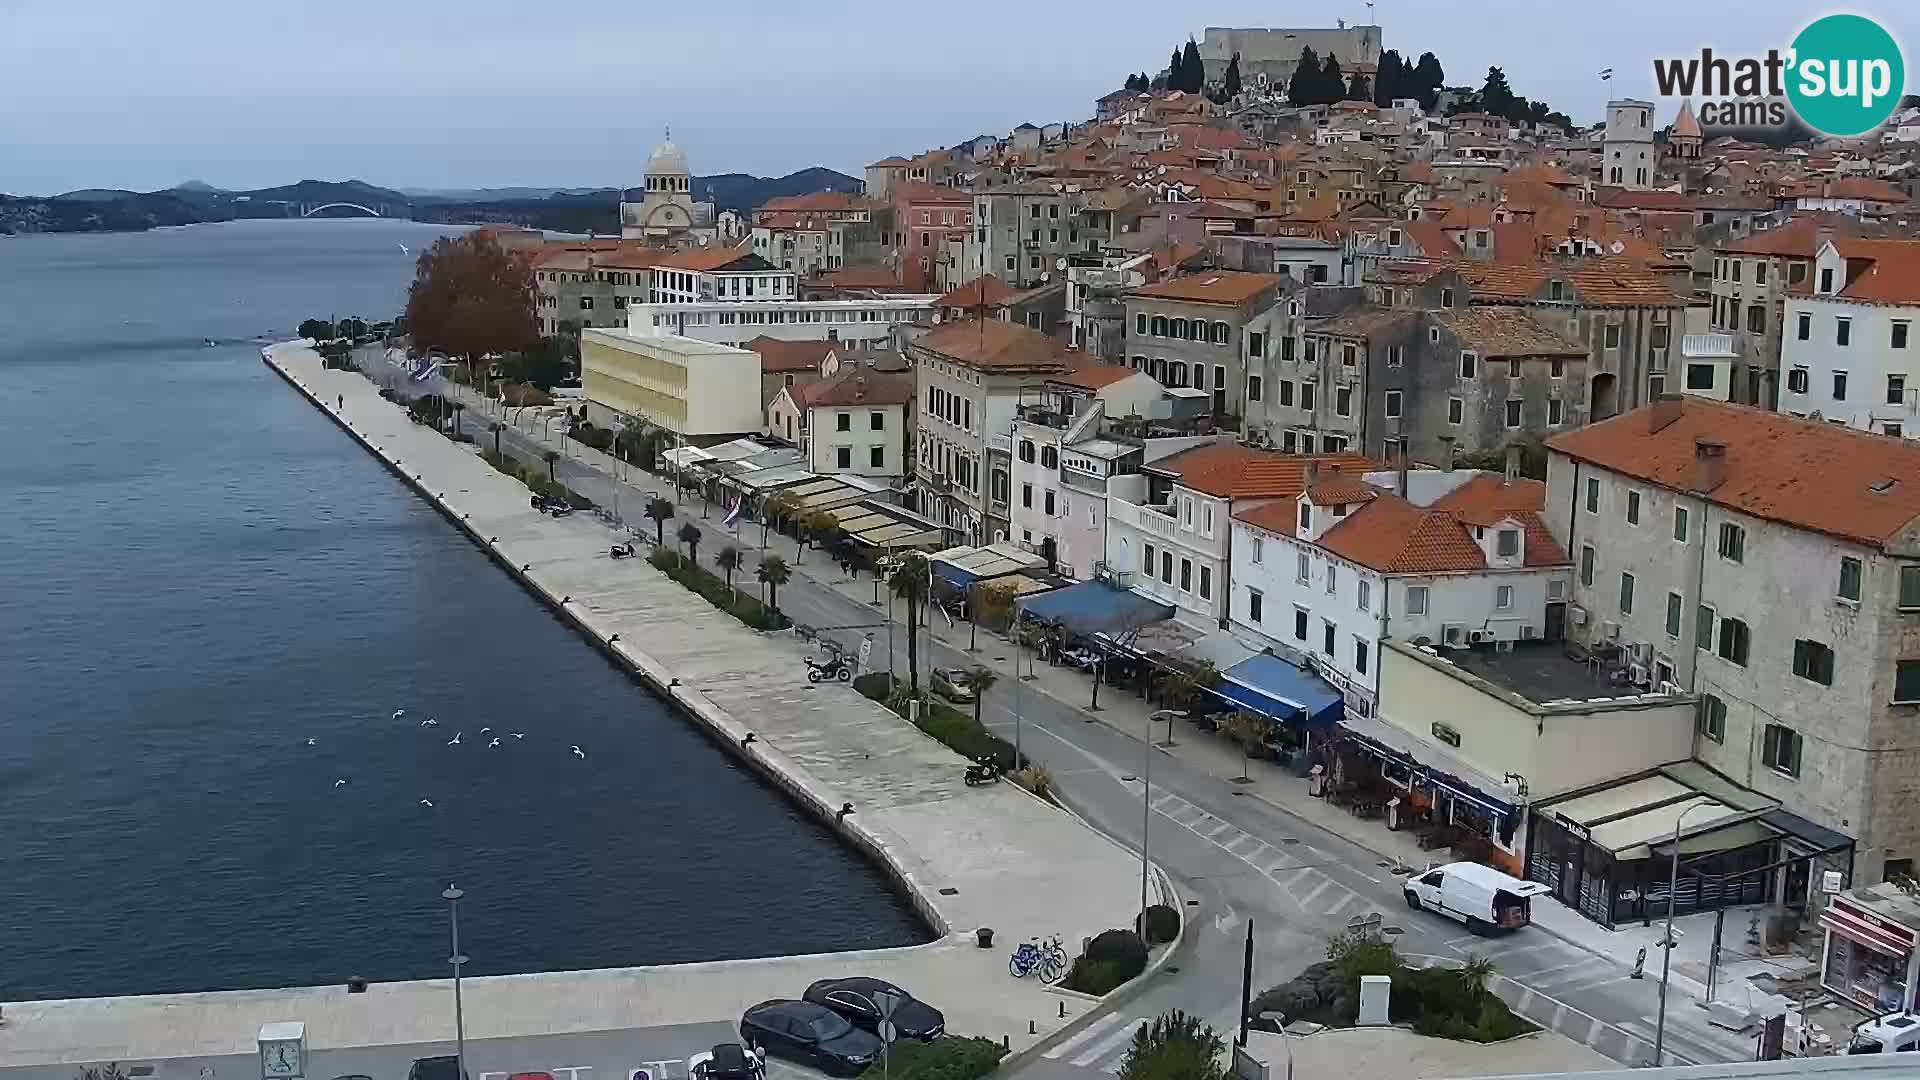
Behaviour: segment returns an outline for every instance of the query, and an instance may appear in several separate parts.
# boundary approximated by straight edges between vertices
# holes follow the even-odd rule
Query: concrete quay
[[[477,1040],[736,1022],[743,1008],[767,997],[796,996],[814,978],[857,973],[890,978],[945,1009],[952,1032],[1003,1038],[1018,1052],[1100,1009],[1099,1001],[1008,975],[1007,950],[1028,938],[1060,934],[1071,954],[1083,938],[1132,921],[1140,892],[1138,857],[1073,816],[1006,783],[971,789],[962,783],[964,759],[844,685],[810,685],[791,643],[751,630],[639,560],[610,561],[605,554],[615,534],[588,514],[558,520],[530,510],[526,487],[488,466],[475,451],[414,423],[357,372],[326,370],[314,351],[296,342],[263,350],[263,359],[468,534],[530,591],[734,754],[878,863],[934,929],[937,940],[921,946],[824,955],[471,978],[463,986],[467,1038]],[[23,1071],[100,1061],[135,1063],[248,1054],[262,1022],[303,1020],[313,1052],[436,1042],[451,1036],[451,981],[445,979],[379,984],[353,995],[343,986],[6,1003],[0,1031],[0,1068]],[[994,949],[975,947],[978,926],[996,930]],[[1171,900],[1171,887],[1156,869],[1153,888]]]

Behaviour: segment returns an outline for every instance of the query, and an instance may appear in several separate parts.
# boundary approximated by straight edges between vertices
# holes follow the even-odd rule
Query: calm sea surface
[[[875,871],[727,758],[553,619],[450,527],[262,365],[253,337],[286,337],[308,315],[387,317],[401,305],[416,253],[441,230],[397,221],[243,222],[143,234],[0,238],[0,922],[0,1000],[434,977],[447,973],[445,884],[463,887],[462,944],[475,974],[659,963],[907,944],[925,933]],[[489,749],[479,729],[525,733]]]

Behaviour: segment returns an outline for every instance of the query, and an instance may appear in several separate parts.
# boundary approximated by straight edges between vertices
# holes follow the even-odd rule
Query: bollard
[[[1010,1037],[1004,1034],[1003,1035],[1003,1049],[1010,1050]]]
[[[1037,1035],[1037,1025],[1035,1021],[1030,1019],[1029,1024],[1029,1035]]]
[[[1065,1010],[1064,1001],[1058,1002],[1058,1018],[1065,1019]]]
[[[1638,950],[1630,978],[1638,980],[1643,978],[1644,974],[1644,965],[1647,951],[1644,946]]]

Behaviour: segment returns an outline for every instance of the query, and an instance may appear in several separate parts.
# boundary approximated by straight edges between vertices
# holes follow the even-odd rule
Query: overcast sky
[[[670,0],[325,0],[316,4],[227,0],[0,0],[0,192],[46,194],[82,187],[161,188],[192,178],[235,189],[312,179],[358,179],[393,187],[637,185],[647,153],[669,123],[697,174],[739,171],[777,175],[818,163],[857,175],[864,162],[1033,123],[1089,117],[1094,98],[1118,85],[1129,70],[1160,70],[1173,46],[1210,24],[1243,27],[1368,18],[1366,3],[1292,5],[1265,0],[1167,4],[1158,0],[977,0],[928,6],[897,0],[674,2]],[[1503,66],[1515,91],[1595,123],[1608,96],[1651,94],[1651,57],[1696,54],[1703,44],[1738,56],[1782,45],[1822,7],[1768,0],[1733,7],[1722,0],[1612,0],[1552,5],[1493,0],[1468,4],[1385,0],[1374,9],[1386,45],[1410,58],[1433,50],[1451,82],[1479,86],[1490,63]],[[1909,0],[1877,0],[1857,9],[1887,25],[1915,59],[1920,7]]]

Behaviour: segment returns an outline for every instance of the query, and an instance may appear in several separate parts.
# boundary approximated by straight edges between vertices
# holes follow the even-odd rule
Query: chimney
[[[1665,393],[1654,399],[1648,409],[1648,434],[1656,434],[1680,419],[1683,407],[1681,395],[1674,393]]]
[[[1698,492],[1710,494],[1726,481],[1726,443],[1703,438],[1696,440],[1695,478],[1694,489]]]
[[[1303,475],[1303,491],[1309,491],[1318,484],[1319,476],[1319,462],[1315,460],[1308,460],[1305,464]]]
[[[1510,484],[1518,480],[1521,474],[1522,449],[1517,443],[1507,446],[1505,453],[1505,471],[1504,476],[1505,482]]]
[[[1439,440],[1442,445],[1441,458],[1441,465],[1443,470],[1449,472],[1453,471],[1456,439],[1450,435],[1439,436]]]
[[[1396,439],[1397,449],[1397,492],[1402,498],[1410,500],[1409,473],[1410,450],[1408,436],[1402,435]]]

